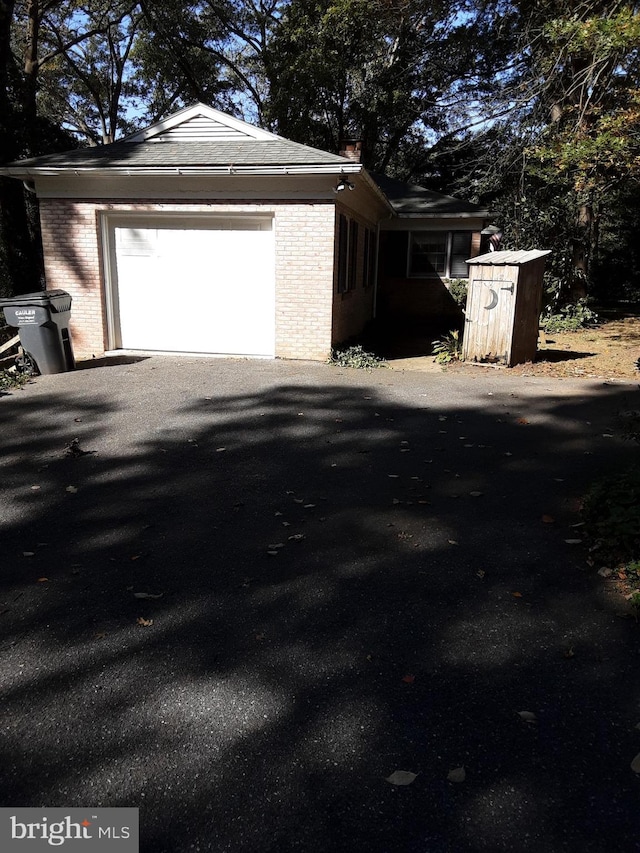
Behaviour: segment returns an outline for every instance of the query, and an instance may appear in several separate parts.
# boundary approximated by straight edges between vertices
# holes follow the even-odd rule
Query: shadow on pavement
[[[296,851],[426,852],[635,850],[639,834],[638,779],[628,766],[640,749],[637,624],[612,612],[582,548],[565,540],[579,538],[579,498],[592,478],[632,459],[635,448],[618,437],[616,411],[629,407],[629,388],[604,387],[597,393],[516,399],[507,393],[488,396],[485,403],[431,408],[428,393],[403,402],[365,379],[355,386],[282,384],[251,393],[196,395],[130,444],[112,433],[118,406],[105,392],[1,400],[3,569],[0,579],[0,663],[3,691],[0,785],[4,806],[139,806],[142,851]],[[411,786],[395,787],[384,780],[397,769],[419,774]],[[75,457],[64,450],[76,436],[82,450],[99,452]],[[449,770],[465,766],[465,782],[448,782]],[[523,720],[520,711],[535,713],[537,723]]]

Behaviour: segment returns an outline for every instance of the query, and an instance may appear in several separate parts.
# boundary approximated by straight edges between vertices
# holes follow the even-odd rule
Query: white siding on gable
[[[236,128],[227,126],[206,116],[196,116],[149,138],[149,141],[158,142],[193,142],[226,141],[253,139],[254,137]]]

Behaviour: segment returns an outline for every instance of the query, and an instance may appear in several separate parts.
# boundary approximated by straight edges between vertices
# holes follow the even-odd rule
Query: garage
[[[275,270],[272,219],[268,217],[242,218],[166,218],[159,216],[142,218],[113,218],[108,221],[111,339],[113,349],[144,350],[274,357],[275,352]]]

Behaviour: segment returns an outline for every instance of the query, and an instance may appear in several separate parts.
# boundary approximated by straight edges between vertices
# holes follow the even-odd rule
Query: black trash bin
[[[0,300],[0,306],[3,310],[7,324],[19,330],[20,342],[28,360],[32,362],[40,374],[53,374],[74,370],[75,364],[69,330],[69,323],[72,300],[70,294],[62,290],[50,290],[20,295]]]

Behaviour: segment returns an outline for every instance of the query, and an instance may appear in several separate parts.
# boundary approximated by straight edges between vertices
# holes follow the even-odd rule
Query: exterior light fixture
[[[338,182],[334,188],[334,193],[339,193],[347,189],[351,191],[355,190],[355,185],[351,182],[343,175],[341,175]]]

